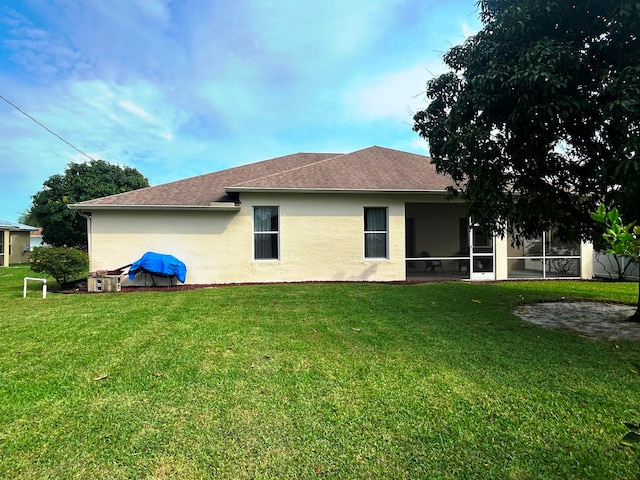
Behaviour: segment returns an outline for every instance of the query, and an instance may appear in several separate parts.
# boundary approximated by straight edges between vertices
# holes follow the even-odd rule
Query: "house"
[[[638,262],[629,257],[617,257],[611,254],[607,254],[604,252],[595,252],[594,256],[593,271],[593,276],[597,278],[619,280],[625,279],[626,280],[638,281],[640,278],[640,270]]]
[[[28,263],[28,254],[30,250],[30,232],[38,228],[18,223],[0,220],[0,266],[6,267],[13,264]]]
[[[44,245],[42,233],[42,228],[39,228],[35,230],[30,232],[30,245],[32,251],[34,247],[36,247]]]
[[[465,205],[459,200],[447,201],[445,190],[452,180],[437,173],[429,157],[375,146],[347,154],[325,153],[298,153],[165,184],[69,205],[87,217],[91,270],[108,270],[132,263],[148,251],[173,255],[185,263],[188,271],[186,283],[197,284],[324,281],[401,281],[423,278],[464,278],[475,280],[566,277],[592,278],[592,248],[589,244],[567,245],[557,241],[551,233],[529,240],[520,248],[512,247],[509,238],[489,237],[474,227],[465,214]]]

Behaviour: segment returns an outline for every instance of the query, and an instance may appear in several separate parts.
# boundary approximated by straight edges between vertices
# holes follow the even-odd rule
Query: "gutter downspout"
[[[92,250],[92,219],[91,212],[85,212],[78,210],[78,214],[87,219],[87,247],[90,263],[89,271],[92,271],[92,263],[93,259]]]

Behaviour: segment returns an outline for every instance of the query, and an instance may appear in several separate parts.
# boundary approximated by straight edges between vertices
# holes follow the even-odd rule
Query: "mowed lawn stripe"
[[[634,302],[635,284],[576,282],[435,283],[416,285],[364,284],[325,284],[237,286],[190,291],[79,295],[50,294],[44,301],[30,291],[28,299],[21,299],[21,275],[30,274],[24,267],[10,267],[11,275],[0,275],[0,445],[0,478],[401,478],[637,478],[640,474],[639,455],[620,445],[626,422],[640,419],[638,401],[640,346],[635,342],[589,340],[567,332],[548,330],[523,322],[510,312],[516,304],[546,300],[581,299]]]

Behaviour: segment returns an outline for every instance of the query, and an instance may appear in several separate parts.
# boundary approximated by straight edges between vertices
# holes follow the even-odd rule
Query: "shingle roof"
[[[290,189],[301,190],[412,191],[417,192],[442,191],[453,182],[447,176],[437,174],[429,157],[375,146],[347,154],[323,153],[299,153],[181,180],[165,184],[83,202],[73,207],[128,206],[208,206],[213,203],[233,201],[232,193],[248,190],[282,190]]]
[[[241,191],[248,188],[281,189],[301,189],[401,191],[444,191],[452,182],[447,176],[436,174],[435,167],[426,156],[374,146],[351,153],[334,156],[305,166],[282,172],[273,173],[265,177],[253,179],[229,187],[228,191]]]
[[[39,228],[23,224],[4,220],[0,220],[0,229],[4,230],[17,231],[34,231]]]
[[[76,205],[88,206],[95,205],[105,206],[110,205],[145,205],[188,206],[207,206],[212,203],[231,201],[224,188],[255,178],[261,178],[271,173],[289,170],[313,163],[337,155],[332,153],[298,153],[202,175],[155,186],[82,202]]]

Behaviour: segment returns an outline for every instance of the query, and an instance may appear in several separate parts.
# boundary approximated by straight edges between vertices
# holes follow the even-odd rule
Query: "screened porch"
[[[406,255],[406,280],[468,279],[479,280],[512,279],[581,278],[582,246],[578,243],[567,243],[561,241],[549,231],[538,238],[524,240],[520,245],[515,245],[511,238],[497,239],[487,235],[469,222],[464,204],[448,202],[444,203],[407,203],[405,207]]]
[[[455,203],[407,203],[405,207],[406,257],[406,280],[447,279],[470,279],[469,224],[464,205]]]

